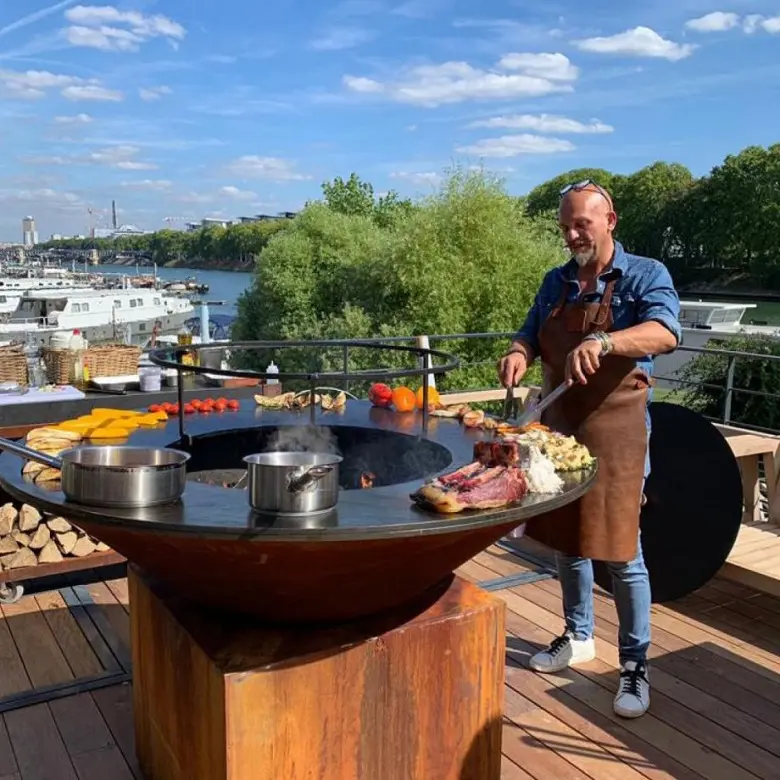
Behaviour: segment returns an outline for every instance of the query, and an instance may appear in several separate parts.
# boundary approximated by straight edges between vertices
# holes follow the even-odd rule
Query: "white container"
[[[139,372],[140,388],[142,392],[160,392],[162,380],[162,370],[158,367],[141,368]]]
[[[70,331],[58,331],[51,335],[50,344],[50,348],[68,349],[70,345],[70,341],[72,334]]]
[[[267,368],[265,373],[270,374],[279,374],[279,369],[272,360]],[[268,385],[275,385],[279,383],[279,380],[275,378],[268,378],[266,381]]]

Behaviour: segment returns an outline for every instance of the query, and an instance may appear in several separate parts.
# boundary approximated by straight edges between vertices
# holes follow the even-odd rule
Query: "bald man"
[[[573,387],[544,413],[543,422],[552,429],[577,438],[600,460],[598,482],[580,501],[527,523],[525,534],[555,549],[562,591],[565,631],[551,645],[531,658],[530,667],[540,672],[554,672],[595,658],[592,560],[604,561],[611,574],[619,624],[620,681],[613,704],[616,714],[630,718],[640,717],[649,707],[650,692],[647,653],[650,642],[651,586],[642,553],[639,522],[645,480],[650,470],[648,443],[650,428],[649,407],[654,356],[673,351],[680,342],[679,299],[667,269],[656,260],[630,255],[613,237],[617,219],[610,194],[595,182],[587,181],[565,187],[560,193],[559,224],[572,259],[547,273],[533,304],[509,351],[498,364],[503,386],[518,385],[531,364],[539,358],[543,371],[543,395],[565,380]]]

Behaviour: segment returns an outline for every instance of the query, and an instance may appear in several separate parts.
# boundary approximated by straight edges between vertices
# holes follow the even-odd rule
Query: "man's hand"
[[[516,351],[508,354],[501,358],[499,362],[498,371],[501,383],[505,388],[518,386],[528,368],[528,361],[524,352],[520,351]]]
[[[602,346],[597,340],[585,340],[567,355],[565,379],[568,383],[576,382],[584,385],[587,384],[587,376],[595,373],[601,365],[601,357]]]

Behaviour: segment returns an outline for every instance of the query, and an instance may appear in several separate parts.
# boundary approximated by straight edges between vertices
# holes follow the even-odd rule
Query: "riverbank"
[[[246,273],[251,273],[254,268],[254,260],[243,261],[239,260],[205,260],[198,258],[182,258],[170,260],[158,266],[160,268],[180,269],[200,271],[228,271]],[[102,265],[129,267],[139,266],[144,268],[151,267],[155,264],[150,260],[140,260],[135,257],[113,257],[110,262]]]

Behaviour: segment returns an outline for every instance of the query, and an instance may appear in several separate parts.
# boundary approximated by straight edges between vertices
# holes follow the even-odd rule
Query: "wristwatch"
[[[604,356],[612,352],[613,346],[611,338],[608,334],[602,331],[595,331],[592,333],[587,335],[582,341],[597,341],[601,346],[601,352],[600,356]]]

